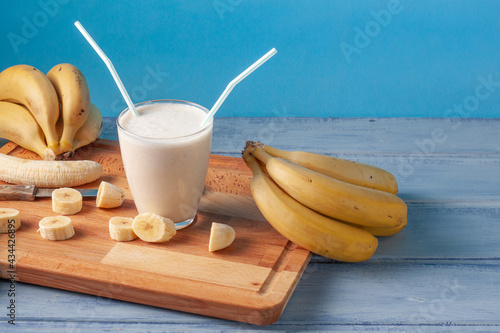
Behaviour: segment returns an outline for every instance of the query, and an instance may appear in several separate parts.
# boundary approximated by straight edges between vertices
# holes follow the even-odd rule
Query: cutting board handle
[[[32,201],[35,199],[35,195],[36,187],[33,185],[0,185],[0,201],[13,200]]]

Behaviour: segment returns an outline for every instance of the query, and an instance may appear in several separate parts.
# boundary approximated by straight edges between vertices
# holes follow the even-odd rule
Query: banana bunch
[[[259,209],[270,224],[286,238],[314,253],[339,261],[356,262],[367,260],[374,254],[378,245],[377,236],[387,236],[394,235],[405,227],[407,222],[407,205],[397,195],[398,187],[394,176],[385,170],[369,165],[327,156],[305,152],[287,152],[259,143],[248,141],[242,157],[253,173],[251,184],[252,195]]]
[[[90,102],[89,90],[85,77],[78,68],[70,64],[60,64],[53,67],[46,75],[34,67],[26,65],[16,65],[8,68],[0,73],[0,136],[36,153],[44,160],[54,160],[58,156],[62,158],[70,157],[76,149],[95,141],[101,132],[102,122],[102,116],[98,108]]]

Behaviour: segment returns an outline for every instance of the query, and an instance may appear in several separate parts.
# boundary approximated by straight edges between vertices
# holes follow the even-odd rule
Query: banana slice
[[[39,228],[37,232],[40,232],[42,238],[55,241],[68,239],[75,235],[75,232],[73,228],[72,223],[70,218],[66,216],[54,216],[43,218],[39,223]]]
[[[136,216],[133,221],[132,228],[135,234],[142,240],[148,242],[164,242],[169,240],[176,234],[175,225],[172,220],[169,219],[150,212],[151,213],[143,213]]]
[[[223,249],[231,245],[235,238],[235,231],[230,225],[214,222],[213,221],[211,228],[209,243],[209,251],[211,252]]]
[[[0,233],[6,233],[11,232],[20,228],[21,224],[20,216],[18,210],[9,208],[0,208]],[[12,225],[14,225],[14,230],[12,226]]]
[[[82,196],[80,192],[74,189],[70,188],[60,188],[52,192],[52,210],[56,213],[63,215],[71,215],[76,214],[81,211],[82,207]]]
[[[100,208],[115,208],[121,206],[124,200],[124,191],[117,186],[105,181],[102,181],[99,187],[97,196],[96,201],[96,206]]]
[[[137,237],[132,228],[133,218],[123,217],[112,217],[109,221],[109,230],[111,238],[117,241],[130,241],[136,239]]]

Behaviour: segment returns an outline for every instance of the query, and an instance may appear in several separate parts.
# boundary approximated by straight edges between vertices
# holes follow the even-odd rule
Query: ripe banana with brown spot
[[[280,157],[295,163],[309,169],[348,183],[396,194],[398,193],[398,185],[394,175],[383,169],[370,165],[354,161],[313,153],[301,151],[288,151],[280,150],[271,146],[249,141],[247,145],[259,146],[272,156],[276,157]]]
[[[83,126],[79,128],[74,137],[73,142],[73,150],[61,154],[56,157],[59,159],[67,159],[73,156],[75,151],[76,150],[93,142],[97,140],[101,132],[103,124],[103,120],[102,115],[99,109],[91,102],[90,111],[88,117]],[[61,136],[63,127],[63,122],[61,117],[57,122],[56,127],[60,137]]]
[[[270,224],[286,238],[298,245],[314,253],[336,260],[351,262],[357,262],[369,259],[374,253],[378,245],[378,241],[376,237],[364,230],[346,224],[318,213],[308,208],[291,197],[276,184],[261,168],[253,156],[244,155],[245,161],[254,174],[251,183],[252,195],[259,209]]]
[[[22,105],[4,101],[0,101],[0,137],[14,142],[20,146],[36,153],[45,160],[55,160],[55,155],[52,149],[48,148],[45,142],[45,137],[42,130],[33,116],[27,108]]]
[[[94,161],[87,160],[63,161],[50,161],[32,160],[24,159],[4,154],[0,154],[0,180],[13,184],[32,185],[43,187],[71,187],[89,183],[98,179],[102,173],[103,168],[100,164]]]
[[[59,115],[59,101],[55,90],[49,79],[40,71],[34,67],[26,65],[16,65],[6,69],[0,73],[0,100],[12,102],[24,105],[32,114],[43,131],[48,148],[52,149],[57,156],[58,150],[59,143],[55,126]]]
[[[59,154],[74,150],[73,144],[75,133],[83,126],[86,121],[90,111],[90,94],[86,79],[83,74],[78,68],[71,64],[63,63],[53,67],[46,75],[54,87],[61,105],[61,114],[63,126],[59,144]]]
[[[90,111],[86,121],[83,125],[75,134],[73,144],[73,149],[75,150],[79,148],[89,144],[93,142],[98,138],[100,134],[102,129],[103,121],[102,115],[99,109],[91,102]]]
[[[407,223],[406,221],[400,225],[396,227],[383,228],[381,227],[370,227],[359,225],[348,223],[354,226],[365,230],[375,236],[392,236],[398,233],[406,227]]]
[[[347,183],[306,168],[282,158],[277,158],[270,155],[261,148],[257,147],[253,152],[254,156],[266,165],[266,171],[275,182],[289,195],[306,206],[322,214],[341,220],[370,227],[383,227],[388,228],[397,227],[406,222],[407,218],[407,207],[404,201],[395,195],[390,193]]]

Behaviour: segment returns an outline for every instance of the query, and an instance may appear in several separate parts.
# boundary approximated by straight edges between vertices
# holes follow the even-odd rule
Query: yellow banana
[[[0,101],[0,137],[14,142],[20,146],[36,153],[45,160],[54,160],[55,156],[54,152],[46,146],[44,134],[32,114],[24,106],[10,102]]]
[[[372,227],[396,227],[407,221],[407,207],[403,200],[393,194],[347,183],[301,166],[282,158],[273,157],[257,146],[253,153],[254,156],[265,164],[267,172],[278,185],[292,197],[306,206],[322,214],[344,221]]]
[[[61,114],[63,126],[59,144],[59,154],[74,150],[73,146],[73,142],[75,134],[83,125],[89,115],[90,109],[90,95],[88,86],[85,78],[82,72],[76,66],[65,63],[54,66],[46,75],[54,87],[61,105]]]
[[[292,198],[286,193],[266,174],[262,170],[253,156],[244,155],[245,161],[254,174],[251,183],[252,195],[259,209],[270,224],[285,237],[296,244],[314,253],[336,260],[351,262],[357,262],[369,259],[374,253],[378,245],[378,239],[365,230],[351,226],[313,211]]]
[[[379,227],[370,227],[359,225],[348,223],[346,221],[346,223],[365,230],[375,236],[390,236],[394,235],[398,233],[406,227],[407,223],[406,221],[400,225],[396,227],[383,228]]]
[[[301,151],[285,151],[277,149],[268,145],[264,145],[250,141],[246,145],[260,145],[266,152],[275,157],[280,157],[300,165],[304,167],[340,180],[357,185],[387,192],[394,194],[398,194],[398,185],[394,176],[386,170],[370,165],[362,163],[319,154]]]
[[[99,109],[92,103],[91,103],[89,115],[88,115],[87,119],[83,125],[75,134],[73,142],[73,150],[77,149],[93,142],[98,138],[100,134],[102,129],[103,121],[102,115]]]
[[[56,92],[51,82],[44,74],[34,67],[26,65],[16,65],[6,69],[0,73],[0,100],[23,104],[31,112],[43,131],[47,145],[50,148],[57,154],[58,152],[58,139],[55,127],[56,122],[59,116],[59,104]]]
[[[65,160],[73,156],[76,149],[80,148],[89,144],[95,141],[99,136],[101,132],[103,124],[103,120],[102,115],[99,109],[91,102],[89,114],[83,126],[78,129],[74,136],[73,141],[73,151],[68,151],[57,156],[58,160],[59,159]],[[64,125],[61,117],[56,124],[56,128],[60,137],[62,134],[62,130]]]

